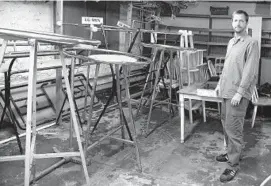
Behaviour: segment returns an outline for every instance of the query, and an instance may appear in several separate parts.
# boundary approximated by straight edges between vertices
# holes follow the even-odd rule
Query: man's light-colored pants
[[[232,106],[231,103],[231,99],[223,99],[222,103],[221,114],[221,119],[223,127],[226,142],[227,146],[227,154],[229,159],[228,163],[229,169],[236,170],[240,169],[240,165],[239,164],[240,158],[243,148],[243,132],[244,120],[249,102],[249,100],[245,98],[242,98],[238,106]]]

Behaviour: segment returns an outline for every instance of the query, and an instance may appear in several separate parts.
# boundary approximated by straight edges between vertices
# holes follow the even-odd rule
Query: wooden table
[[[206,116],[205,105],[205,101],[216,102],[222,102],[222,98],[220,97],[202,96],[197,94],[197,89],[203,86],[204,83],[197,83],[193,85],[189,86],[178,91],[179,95],[179,107],[180,125],[180,137],[181,143],[184,143],[184,124],[185,126],[184,117],[184,99],[189,99],[200,100],[202,101],[203,111],[203,121],[206,122]]]

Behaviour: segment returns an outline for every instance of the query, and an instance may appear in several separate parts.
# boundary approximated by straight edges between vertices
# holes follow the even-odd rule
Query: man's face
[[[234,14],[233,17],[232,22],[232,26],[235,32],[237,33],[241,33],[245,31],[248,23],[247,24],[245,15],[241,14]]]

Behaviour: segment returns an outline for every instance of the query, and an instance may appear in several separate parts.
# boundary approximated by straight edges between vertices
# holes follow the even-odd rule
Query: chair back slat
[[[207,61],[208,67],[210,74],[211,77],[216,76],[217,76],[217,73],[215,68],[211,60],[209,60]]]
[[[259,97],[258,94],[256,86],[253,88],[252,98],[252,102],[255,103],[257,102]]]

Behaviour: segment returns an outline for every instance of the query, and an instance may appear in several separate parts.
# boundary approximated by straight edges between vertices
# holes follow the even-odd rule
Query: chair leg
[[[192,105],[192,101],[193,100],[189,99],[189,118],[190,124],[193,124],[193,116]]]
[[[202,101],[202,105],[203,115],[203,121],[206,122],[206,106],[205,101]]]
[[[217,104],[218,109],[218,113],[221,114],[221,109],[219,101]]]
[[[254,106],[254,109],[252,119],[252,123],[251,128],[255,127],[254,126],[256,117],[257,111],[258,106]]]
[[[224,146],[224,150],[227,150],[227,144],[225,136],[223,142]]]

